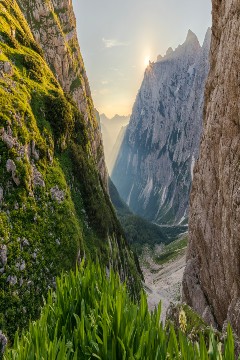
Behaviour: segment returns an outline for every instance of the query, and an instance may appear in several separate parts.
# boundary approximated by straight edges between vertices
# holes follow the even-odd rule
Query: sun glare
[[[144,60],[144,66],[147,67],[149,65],[150,57],[151,56],[146,56]]]

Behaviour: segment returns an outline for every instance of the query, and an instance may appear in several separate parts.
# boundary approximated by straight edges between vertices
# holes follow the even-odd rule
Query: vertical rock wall
[[[240,35],[240,0],[213,0],[213,20],[210,67],[210,71],[205,94],[204,127],[199,160],[195,169],[191,197],[189,229],[190,227],[190,240],[187,258],[187,265],[183,282],[183,294],[184,300],[209,321],[222,327],[226,321],[230,321],[235,331],[240,335],[240,182]]]

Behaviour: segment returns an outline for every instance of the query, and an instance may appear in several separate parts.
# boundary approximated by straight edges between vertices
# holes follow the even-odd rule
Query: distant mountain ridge
[[[204,87],[209,68],[208,56],[209,52],[211,31],[208,29],[202,48],[195,34],[189,30],[186,40],[183,45],[179,45],[176,50],[169,49],[164,57],[158,57],[157,63],[150,63],[145,72],[143,81],[135,102],[129,124],[112,173],[112,179],[118,190],[120,195],[134,212],[146,218],[159,224],[179,224],[187,221],[188,213],[188,202],[194,164],[198,156],[200,138],[202,130]]]
[[[112,170],[123,139],[124,130],[128,124],[130,119],[130,115],[126,116],[122,116],[117,114],[112,118],[109,118],[104,114],[99,115],[104,148],[105,158],[109,174],[111,175]]]

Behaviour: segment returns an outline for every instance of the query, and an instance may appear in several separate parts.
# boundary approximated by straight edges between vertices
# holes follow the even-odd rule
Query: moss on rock
[[[98,174],[88,141],[86,125],[80,112],[71,98],[64,93],[42,56],[42,51],[36,43],[15,1],[3,0],[0,4],[0,186],[1,193],[0,206],[0,245],[4,247],[5,261],[0,262],[0,329],[11,338],[17,328],[26,327],[30,318],[34,319],[38,316],[43,297],[47,294],[48,289],[55,286],[55,279],[58,274],[74,267],[76,262],[85,255],[100,258],[102,263],[117,270],[123,279],[128,279],[133,292],[137,293],[140,287],[140,282],[133,254],[128,248],[112,207]]]

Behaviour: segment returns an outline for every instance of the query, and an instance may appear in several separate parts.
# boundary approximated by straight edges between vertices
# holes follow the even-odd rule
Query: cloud
[[[116,39],[108,39],[102,38],[102,40],[104,44],[105,48],[119,47],[124,46],[128,46],[129,44],[129,42],[123,42],[119,41]]]
[[[124,74],[119,68],[115,68],[114,67],[110,68],[110,69],[115,72],[118,76],[123,77],[124,75]]]
[[[100,95],[108,95],[110,92],[110,90],[106,88],[102,88],[104,89],[100,89],[99,92]]]

